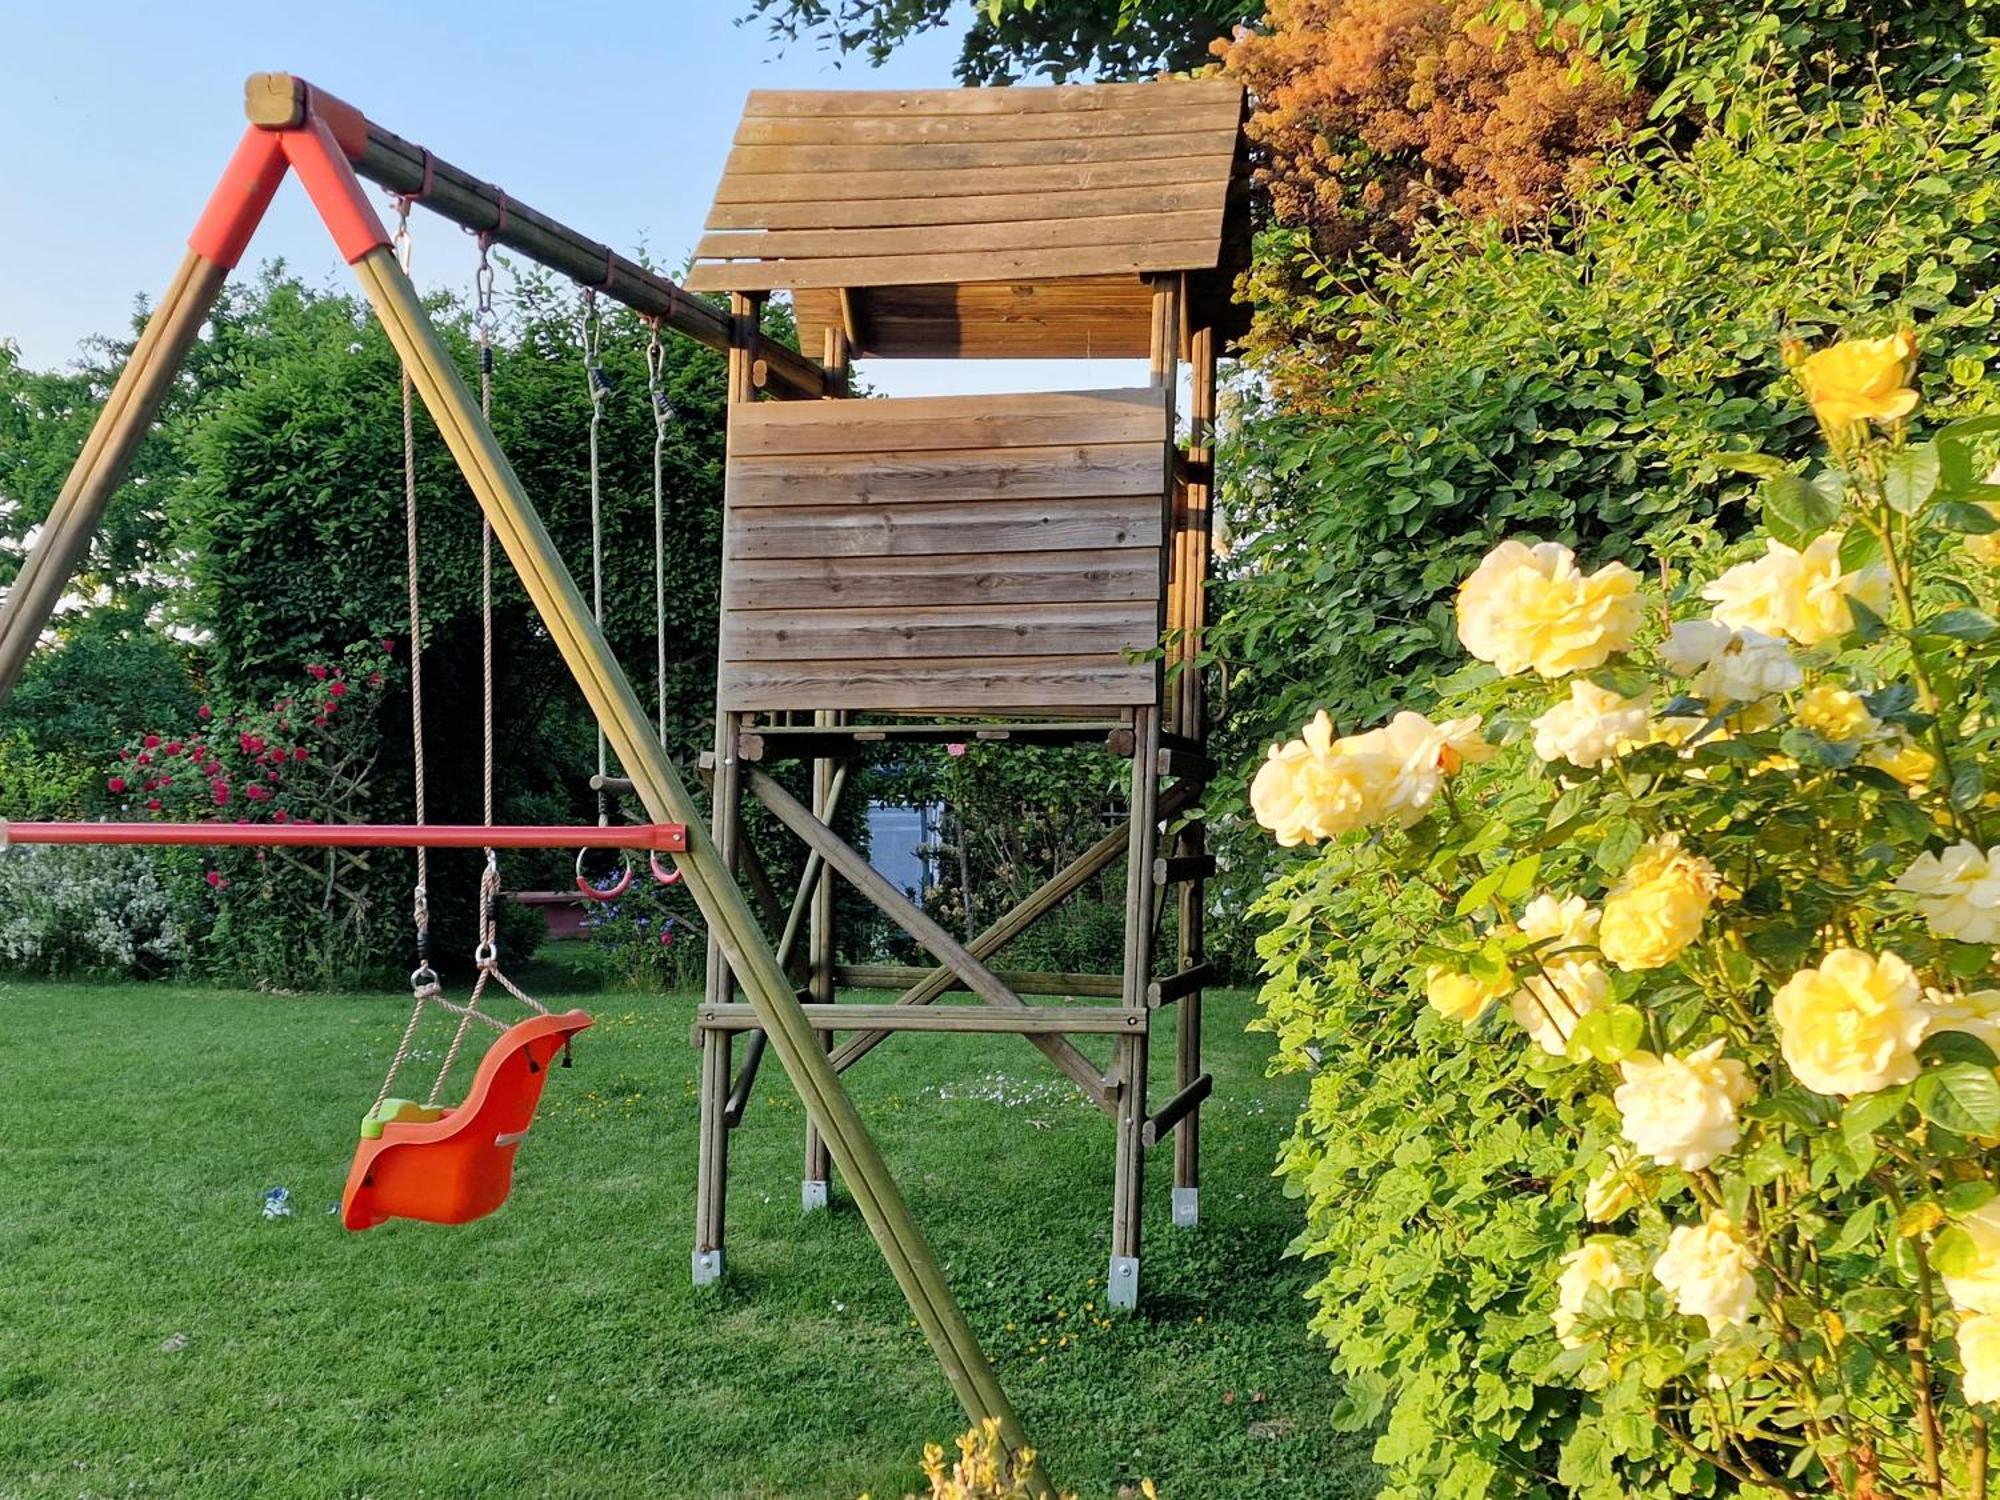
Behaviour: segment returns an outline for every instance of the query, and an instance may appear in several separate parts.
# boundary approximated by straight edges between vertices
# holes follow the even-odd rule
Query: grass
[[[457,1230],[404,1224],[350,1236],[333,1216],[358,1115],[372,1098],[407,1004],[396,996],[288,998],[187,988],[12,983],[0,997],[0,1497],[655,1497],[894,1496],[916,1487],[915,1454],[964,1423],[857,1213],[838,1189],[832,1214],[799,1214],[802,1110],[777,1066],[767,1068],[733,1150],[728,1283],[699,1293],[689,1288],[696,1075],[685,998],[586,997],[600,1024],[579,1041],[575,1070],[555,1074],[507,1207]],[[1204,1110],[1204,1226],[1168,1229],[1165,1154],[1150,1169],[1144,1307],[1134,1318],[1104,1312],[1111,1157],[1108,1127],[1017,1037],[900,1036],[848,1076],[1002,1379],[1059,1482],[1094,1500],[1150,1475],[1168,1500],[1227,1495],[1329,1500],[1374,1492],[1362,1442],[1331,1432],[1328,1362],[1304,1333],[1306,1271],[1280,1254],[1297,1223],[1268,1170],[1296,1104],[1297,1082],[1268,1080],[1240,996],[1209,1003],[1214,1096]],[[295,1216],[265,1221],[262,1193],[288,1187]],[[554,1000],[577,981],[548,966],[534,976]]]

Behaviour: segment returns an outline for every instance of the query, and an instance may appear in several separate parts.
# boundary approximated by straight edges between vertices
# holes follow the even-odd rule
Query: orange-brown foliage
[[[1272,0],[1262,27],[1213,44],[1226,72],[1244,81],[1254,99],[1248,134],[1266,156],[1258,172],[1280,221],[1310,227],[1321,254],[1341,257],[1365,246],[1397,252],[1440,201],[1512,224],[1540,217],[1559,198],[1572,171],[1638,122],[1644,105],[1580,53],[1555,54],[1536,47],[1534,25],[1508,34],[1485,24],[1486,0]]]

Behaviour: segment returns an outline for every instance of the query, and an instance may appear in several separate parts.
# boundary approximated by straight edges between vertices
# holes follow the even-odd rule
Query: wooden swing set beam
[[[191,251],[90,432],[81,455],[0,614],[0,706],[82,560],[108,502],[222,285],[287,173],[295,170],[348,263],[594,716],[629,775],[651,825],[684,825],[688,847],[674,859],[718,946],[834,1160],[959,1402],[971,1421],[995,1420],[1005,1446],[1017,1454],[1031,1451],[1025,1433],[883,1156],[802,1009],[777,954],[759,926],[641,702],[411,283],[356,175],[353,157],[368,155],[370,141],[354,142],[352,110],[329,121],[318,108],[327,97],[307,91],[305,115],[288,125],[251,126],[191,241]],[[1029,1487],[1038,1498],[1055,1494],[1038,1459],[1029,1464]],[[735,322],[726,337],[739,356],[754,342],[754,331]]]
[[[314,116],[326,121],[357,174],[509,249],[710,348],[724,352],[730,347],[732,319],[727,309],[634,262],[375,123],[357,109],[288,72],[253,74],[245,84],[245,113],[252,125],[271,130],[295,129]],[[832,394],[826,371],[813,359],[780,345],[759,342],[753,363],[753,382],[774,396],[812,399]]]

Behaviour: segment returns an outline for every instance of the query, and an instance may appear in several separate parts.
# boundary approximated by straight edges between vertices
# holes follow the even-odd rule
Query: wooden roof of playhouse
[[[686,285],[695,290],[793,291],[803,349],[818,350],[826,327],[842,327],[854,356],[957,357],[1146,357],[1150,348],[1150,273],[1189,272],[1194,320],[1233,333],[1228,284],[1248,252],[1242,193],[1242,88],[1229,80],[920,91],[751,92]]]

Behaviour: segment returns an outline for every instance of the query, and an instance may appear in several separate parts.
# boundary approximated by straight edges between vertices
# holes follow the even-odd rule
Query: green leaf
[[[1949,639],[1977,642],[1985,641],[2000,633],[2000,623],[1983,611],[1971,608],[1960,608],[1948,611],[1922,624],[1921,629],[1924,633]]]
[[[1590,1012],[1575,1025],[1568,1046],[1568,1054],[1573,1061],[1593,1060],[1607,1064],[1616,1064],[1637,1050],[1644,1038],[1644,1017],[1636,1008],[1626,1004]]]
[[[1486,873],[1467,890],[1456,905],[1455,915],[1461,917],[1467,916],[1485,906],[1493,897],[1506,873],[1505,866]]]
[[[1527,897],[1533,889],[1535,880],[1541,861],[1540,853],[1533,853],[1516,860],[1505,867],[1497,892],[1502,901],[1520,901]]]
[[[1756,452],[1719,452],[1710,456],[1719,469],[1750,474],[1761,477],[1773,477],[1788,472],[1784,461],[1772,455]]]
[[[1933,1268],[1947,1276],[1957,1277],[1975,1273],[1985,1261],[1972,1234],[1961,1227],[1953,1225],[1941,1230],[1930,1246],[1929,1260]]]
[[[1766,479],[1761,489],[1764,524],[1772,537],[1796,549],[1802,549],[1831,526],[1840,514],[1840,501],[1796,474],[1782,473]]]
[[[1842,1110],[1841,1131],[1850,1141],[1871,1136],[1898,1116],[1909,1099],[1909,1091],[1905,1088],[1893,1088],[1854,1099]]]
[[[1972,1033],[1955,1030],[1940,1030],[1927,1037],[1918,1050],[1919,1058],[1947,1063],[1963,1063],[1991,1070],[1999,1061],[1988,1044]]]
[[[1856,595],[1850,594],[1846,599],[1854,624],[1854,632],[1862,643],[1871,643],[1887,633],[1887,627],[1881,616]]]
[[[1937,432],[1936,441],[1962,441],[2000,431],[2000,414],[1989,414],[1959,419],[1948,424]]]
[[[2000,519],[1982,505],[1960,500],[1945,500],[1934,505],[1930,513],[1931,519],[1943,530],[1966,534],[1987,534],[2000,530]]]
[[[1935,443],[1927,442],[1909,445],[1888,455],[1883,467],[1883,492],[1889,506],[1900,514],[1914,515],[1922,510],[1937,487],[1941,468],[1940,456]]]
[[[1843,572],[1850,573],[1862,571],[1882,559],[1880,539],[1864,527],[1856,526],[1847,530],[1843,535],[1838,555]]]
[[[1882,1204],[1880,1200],[1870,1200],[1846,1219],[1830,1248],[1833,1254],[1845,1254],[1857,1249],[1874,1235],[1879,1226]]]
[[[1780,750],[1805,765],[1840,768],[1853,764],[1861,746],[1856,741],[1830,741],[1810,730],[1794,727],[1780,736]]]
[[[1967,759],[1955,765],[1948,793],[1951,804],[1962,812],[1978,807],[1985,793],[1985,780],[1983,769],[1977,760]]]
[[[1982,1179],[1955,1184],[1940,1195],[1940,1200],[1947,1212],[1954,1216],[1960,1216],[1974,1212],[1983,1207],[1995,1197],[1998,1191],[1991,1182]]]
[[[1607,874],[1615,876],[1621,873],[1643,841],[1643,830],[1631,820],[1621,819],[1611,824],[1601,839],[1593,857],[1597,866]]]
[[[2000,1132],[2000,1082],[1991,1068],[1956,1061],[1922,1073],[1912,1087],[1912,1096],[1923,1118],[1950,1132],[1967,1136],[1990,1136]]]

